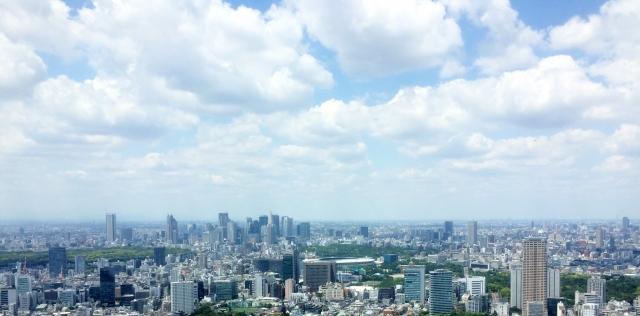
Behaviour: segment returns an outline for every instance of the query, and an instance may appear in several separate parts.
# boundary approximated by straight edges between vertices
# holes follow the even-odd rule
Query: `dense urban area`
[[[231,219],[228,213],[219,213],[216,223],[182,222],[168,214],[164,223],[118,223],[115,214],[106,214],[105,223],[77,224],[27,223],[0,226],[0,306],[2,315],[268,315],[463,315],[467,314],[541,316],[607,316],[640,315],[640,231],[626,217],[619,221],[548,221],[530,222],[500,221],[363,223],[299,222],[290,217],[272,214],[241,220]]]

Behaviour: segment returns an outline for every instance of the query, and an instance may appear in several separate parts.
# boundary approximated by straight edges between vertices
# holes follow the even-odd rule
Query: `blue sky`
[[[101,219],[105,211],[116,212],[122,220],[160,219],[170,212],[182,219],[207,220],[223,209],[238,219],[271,211],[301,219],[462,219],[597,218],[631,216],[638,213],[640,164],[640,37],[627,31],[640,28],[640,5],[635,1],[453,1],[324,1],[296,0],[270,3],[262,1],[159,1],[152,7],[141,1],[12,1],[0,5],[0,174],[0,213],[7,219]]]

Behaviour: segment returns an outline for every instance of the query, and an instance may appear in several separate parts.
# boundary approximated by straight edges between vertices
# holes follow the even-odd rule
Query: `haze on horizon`
[[[640,32],[640,2],[633,0],[587,1],[458,1],[454,0],[348,1],[283,0],[271,3],[232,1],[156,1],[152,7],[145,1],[32,0],[0,2],[0,217],[4,220],[54,220],[103,221],[106,210],[117,213],[119,219],[161,221],[171,212],[180,220],[215,220],[218,211],[227,211],[235,220],[272,212],[300,219],[351,220],[580,219],[637,218],[640,211]]]

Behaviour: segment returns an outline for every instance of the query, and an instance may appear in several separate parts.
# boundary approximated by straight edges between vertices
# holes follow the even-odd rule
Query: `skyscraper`
[[[424,305],[425,297],[425,266],[421,265],[415,265],[413,266],[404,266],[404,291],[406,302],[416,302]]]
[[[542,316],[546,315],[546,306],[545,302],[547,297],[547,244],[545,239],[539,238],[526,238],[523,244],[523,261],[522,280],[523,290],[522,294],[523,316]],[[542,315],[538,314],[542,309]],[[529,309],[535,307],[535,309]]]
[[[560,296],[560,289],[561,291],[560,284],[560,270],[558,269],[553,268],[549,268],[547,274],[547,285],[548,289],[547,294],[547,298],[559,298]]]
[[[596,231],[596,247],[601,248],[605,247],[604,246],[604,242],[605,234],[604,228],[600,227],[598,227]]]
[[[308,222],[302,222],[297,225],[297,235],[299,239],[304,240],[309,240],[311,235],[310,230],[310,223]]]
[[[522,265],[519,263],[513,263],[510,267],[510,304],[512,307],[516,307],[522,310]]]
[[[65,276],[67,272],[67,263],[68,265],[67,259],[66,248],[62,247],[50,247],[48,251],[49,269],[49,273],[50,277],[55,277],[59,275]]]
[[[478,240],[477,229],[477,221],[469,221],[467,224],[467,244],[469,245],[473,245],[477,244]]]
[[[324,285],[329,282],[334,282],[336,273],[336,265],[335,261],[325,261],[310,259],[312,260],[306,260],[303,262],[304,268],[304,283],[313,292],[317,291],[320,286]]]
[[[178,226],[177,222],[174,217],[170,214],[168,216],[167,214],[166,233],[166,237],[167,243],[172,244],[176,244],[178,241]]]
[[[284,216],[282,219],[282,233],[284,237],[291,237],[295,236],[293,219],[292,217]]]
[[[227,212],[220,212],[218,215],[218,225],[221,227],[226,227],[229,221],[229,216]]]
[[[106,241],[109,242],[114,242],[116,239],[116,215],[112,213],[107,213],[106,216]]]
[[[368,238],[369,236],[369,231],[368,226],[361,226],[360,229],[359,234],[365,238]]]
[[[111,306],[115,305],[115,275],[113,270],[109,266],[104,268],[100,268],[99,272],[100,288],[100,301],[103,306]]]
[[[154,261],[156,266],[165,265],[166,265],[166,248],[164,247],[155,247],[154,250]]]
[[[274,238],[278,239],[276,238],[280,236],[280,222],[279,215],[272,214],[270,213],[269,219],[269,223],[273,225]]]
[[[449,238],[453,237],[454,232],[453,225],[453,221],[445,221],[444,224],[444,234],[443,238],[444,240],[448,240]]]
[[[436,270],[430,271],[429,276],[430,283],[429,300],[429,311],[430,315],[445,314],[450,314],[453,310],[453,285],[452,281],[453,275],[451,271],[444,269],[438,269]]]
[[[607,301],[606,280],[598,276],[594,276],[587,280],[587,293],[595,293],[598,297],[598,305],[599,303],[602,308]]]
[[[283,255],[282,264],[282,279],[284,280],[288,279],[292,279],[297,283],[299,279],[298,256],[298,250],[294,250],[290,253]]]
[[[75,263],[74,267],[76,275],[77,274],[83,274],[85,273],[86,265],[86,257],[84,256],[78,255],[76,256],[75,257]]]
[[[184,281],[180,282],[171,282],[171,313],[174,315],[190,315],[196,308],[198,300],[198,290],[197,283],[192,281]]]

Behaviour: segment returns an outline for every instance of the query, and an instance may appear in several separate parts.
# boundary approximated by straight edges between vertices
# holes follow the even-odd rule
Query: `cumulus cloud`
[[[26,45],[13,42],[0,32],[0,96],[7,98],[8,97],[24,96],[37,81],[41,80],[44,76],[46,71],[46,67],[40,57],[36,54]]]
[[[329,49],[336,52],[339,63],[346,72],[355,76],[380,76],[418,69],[425,69],[443,65],[449,55],[456,52],[462,45],[460,29],[455,20],[448,16],[446,9],[441,3],[430,1],[407,0],[397,1],[391,7],[387,1],[352,1],[347,3],[338,1],[303,1],[287,1],[288,6],[293,8],[311,36]],[[447,74],[453,71],[448,69]]]

